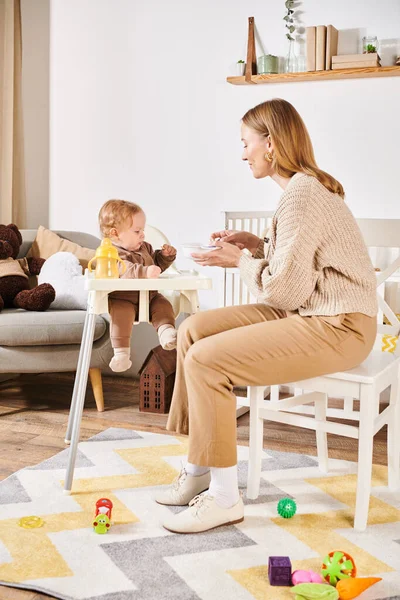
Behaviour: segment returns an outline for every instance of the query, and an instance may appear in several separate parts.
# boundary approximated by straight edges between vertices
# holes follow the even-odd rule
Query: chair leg
[[[97,409],[100,413],[104,411],[104,400],[102,382],[101,370],[98,368],[92,368],[89,370],[89,374]]]
[[[318,456],[319,469],[324,473],[328,472],[328,452],[327,435],[326,431],[323,431],[316,429],[317,456]],[[315,401],[315,418],[316,422],[326,422],[327,405],[328,399],[327,395],[321,393],[319,398]]]
[[[394,412],[394,416],[388,422],[387,434],[388,470],[388,485],[390,489],[397,490],[400,486],[400,411],[399,378],[397,377],[395,382],[391,384],[390,395],[390,406],[393,406]]]
[[[367,525],[372,478],[373,439],[374,429],[374,423],[376,411],[376,403],[379,403],[379,394],[377,394],[374,387],[361,384],[360,403],[359,439],[358,450],[358,466],[357,485],[354,527],[357,531],[364,531]]]
[[[71,406],[70,416],[68,424],[68,430],[70,433],[70,437],[66,436],[66,440],[70,439],[70,447],[64,484],[64,494],[70,494],[71,492],[76,459],[79,440],[81,423],[87,385],[88,374],[92,349],[96,318],[96,314],[89,311],[86,312],[85,325],[86,333],[80,351],[81,356],[78,361],[80,369],[75,378],[73,397],[74,397],[74,407]],[[95,296],[96,292],[89,292],[88,310],[94,303],[90,305],[91,300],[95,300]]]
[[[250,416],[249,451],[248,475],[247,490],[247,497],[250,499],[256,499],[259,494],[263,445],[263,419],[258,416],[258,409],[262,404],[264,400],[264,387],[259,387],[249,386]]]
[[[275,402],[279,401],[279,394],[280,390],[279,385],[274,385],[270,387],[270,401]]]

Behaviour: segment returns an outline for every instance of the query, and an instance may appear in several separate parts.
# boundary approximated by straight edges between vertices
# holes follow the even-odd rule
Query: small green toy
[[[299,584],[293,587],[290,591],[295,594],[295,600],[338,600],[339,594],[336,588],[326,584],[310,583],[302,583],[304,584]]]
[[[111,525],[110,524],[110,520],[108,516],[104,514],[98,514],[95,518],[93,522],[93,525],[95,533],[100,534],[106,534]]]
[[[296,514],[297,508],[296,502],[290,498],[282,498],[278,503],[277,507],[277,511],[280,516],[286,519],[291,518]]]
[[[352,577],[356,577],[357,571],[355,563],[351,556],[345,552],[339,551],[332,551],[324,559],[321,571],[324,578],[330,585],[335,586],[337,585],[338,581]]]

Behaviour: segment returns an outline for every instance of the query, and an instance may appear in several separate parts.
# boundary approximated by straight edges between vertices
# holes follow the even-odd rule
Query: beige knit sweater
[[[254,257],[243,254],[239,263],[241,277],[257,300],[279,309],[298,312],[303,316],[317,315],[330,316],[345,313],[359,312],[369,316],[375,316],[377,312],[376,287],[376,276],[360,231],[352,214],[342,198],[326,189],[315,177],[299,173],[293,176],[281,197],[269,233],[269,242],[264,244],[262,240]]]

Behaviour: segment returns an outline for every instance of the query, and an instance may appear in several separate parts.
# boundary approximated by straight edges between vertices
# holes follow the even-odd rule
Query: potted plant
[[[236,75],[239,76],[243,76],[245,71],[245,61],[241,59],[237,61],[236,66]]]
[[[363,37],[363,54],[377,53],[378,44],[378,41],[376,36],[365,36],[367,37]]]

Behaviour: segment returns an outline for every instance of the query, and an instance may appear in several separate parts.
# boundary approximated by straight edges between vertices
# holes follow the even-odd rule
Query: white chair
[[[224,211],[224,229],[229,230],[248,231],[256,235],[261,238],[265,236],[270,227],[274,213],[270,211]],[[241,278],[240,273],[238,268],[224,268],[223,290],[220,304],[225,307],[229,306],[250,304],[256,301]],[[237,404],[236,413],[237,418],[238,418],[249,411],[249,396],[236,395]],[[271,399],[278,399],[280,386],[265,386],[265,394],[269,394]],[[300,393],[301,389],[295,389],[295,394]]]
[[[386,268],[400,253],[398,234],[400,220],[358,219],[357,222],[367,242],[373,264],[382,270]],[[266,236],[271,223],[274,212],[264,211],[224,211],[224,229],[244,230],[249,231],[261,237]],[[240,277],[239,268],[228,268],[224,270],[223,291],[221,301],[222,306],[242,305],[257,302]],[[328,402],[326,416],[358,421],[359,412],[354,409],[354,403],[352,398],[346,396],[343,400],[343,407],[338,406],[337,397],[334,401]],[[397,307],[397,312],[400,312],[400,275],[394,276],[383,285],[381,290],[390,307]],[[294,388],[287,386],[266,386],[265,393],[273,401],[278,400],[280,391],[298,394],[302,393],[303,388]],[[237,417],[249,411],[249,396],[237,396]],[[296,407],[296,411],[305,414],[314,414],[314,405],[307,405]],[[376,230],[383,233],[376,239]],[[390,241],[394,246],[389,245],[389,232],[391,232]],[[380,238],[387,241],[380,244]]]
[[[315,378],[299,382],[292,382],[291,386],[307,391],[282,400],[276,399],[264,400],[265,387],[250,387],[248,392],[250,411],[250,453],[247,494],[250,499],[257,498],[259,491],[263,442],[263,420],[269,420],[315,430],[319,465],[322,471],[327,471],[328,463],[327,433],[358,439],[358,469],[354,529],[363,531],[367,525],[371,486],[373,441],[374,435],[387,424],[388,486],[393,490],[400,488],[400,408],[399,391],[400,357],[397,343],[397,353],[382,352],[382,335],[400,336],[400,323],[396,315],[383,297],[385,281],[399,282],[396,272],[400,267],[399,245],[400,239],[400,220],[361,220],[359,223],[368,247],[397,249],[397,258],[383,270],[377,273],[378,300],[379,304],[377,343],[367,359],[358,367],[348,371]],[[326,421],[328,398],[345,398],[345,407],[351,403],[351,417],[359,426]],[[388,406],[380,413],[380,394],[390,386],[390,398]],[[360,400],[359,412],[353,410],[353,400]],[[313,415],[296,414],[306,407]],[[334,416],[347,416],[345,411],[336,410]],[[384,324],[384,316],[390,324]],[[313,403],[314,407],[303,405]]]

